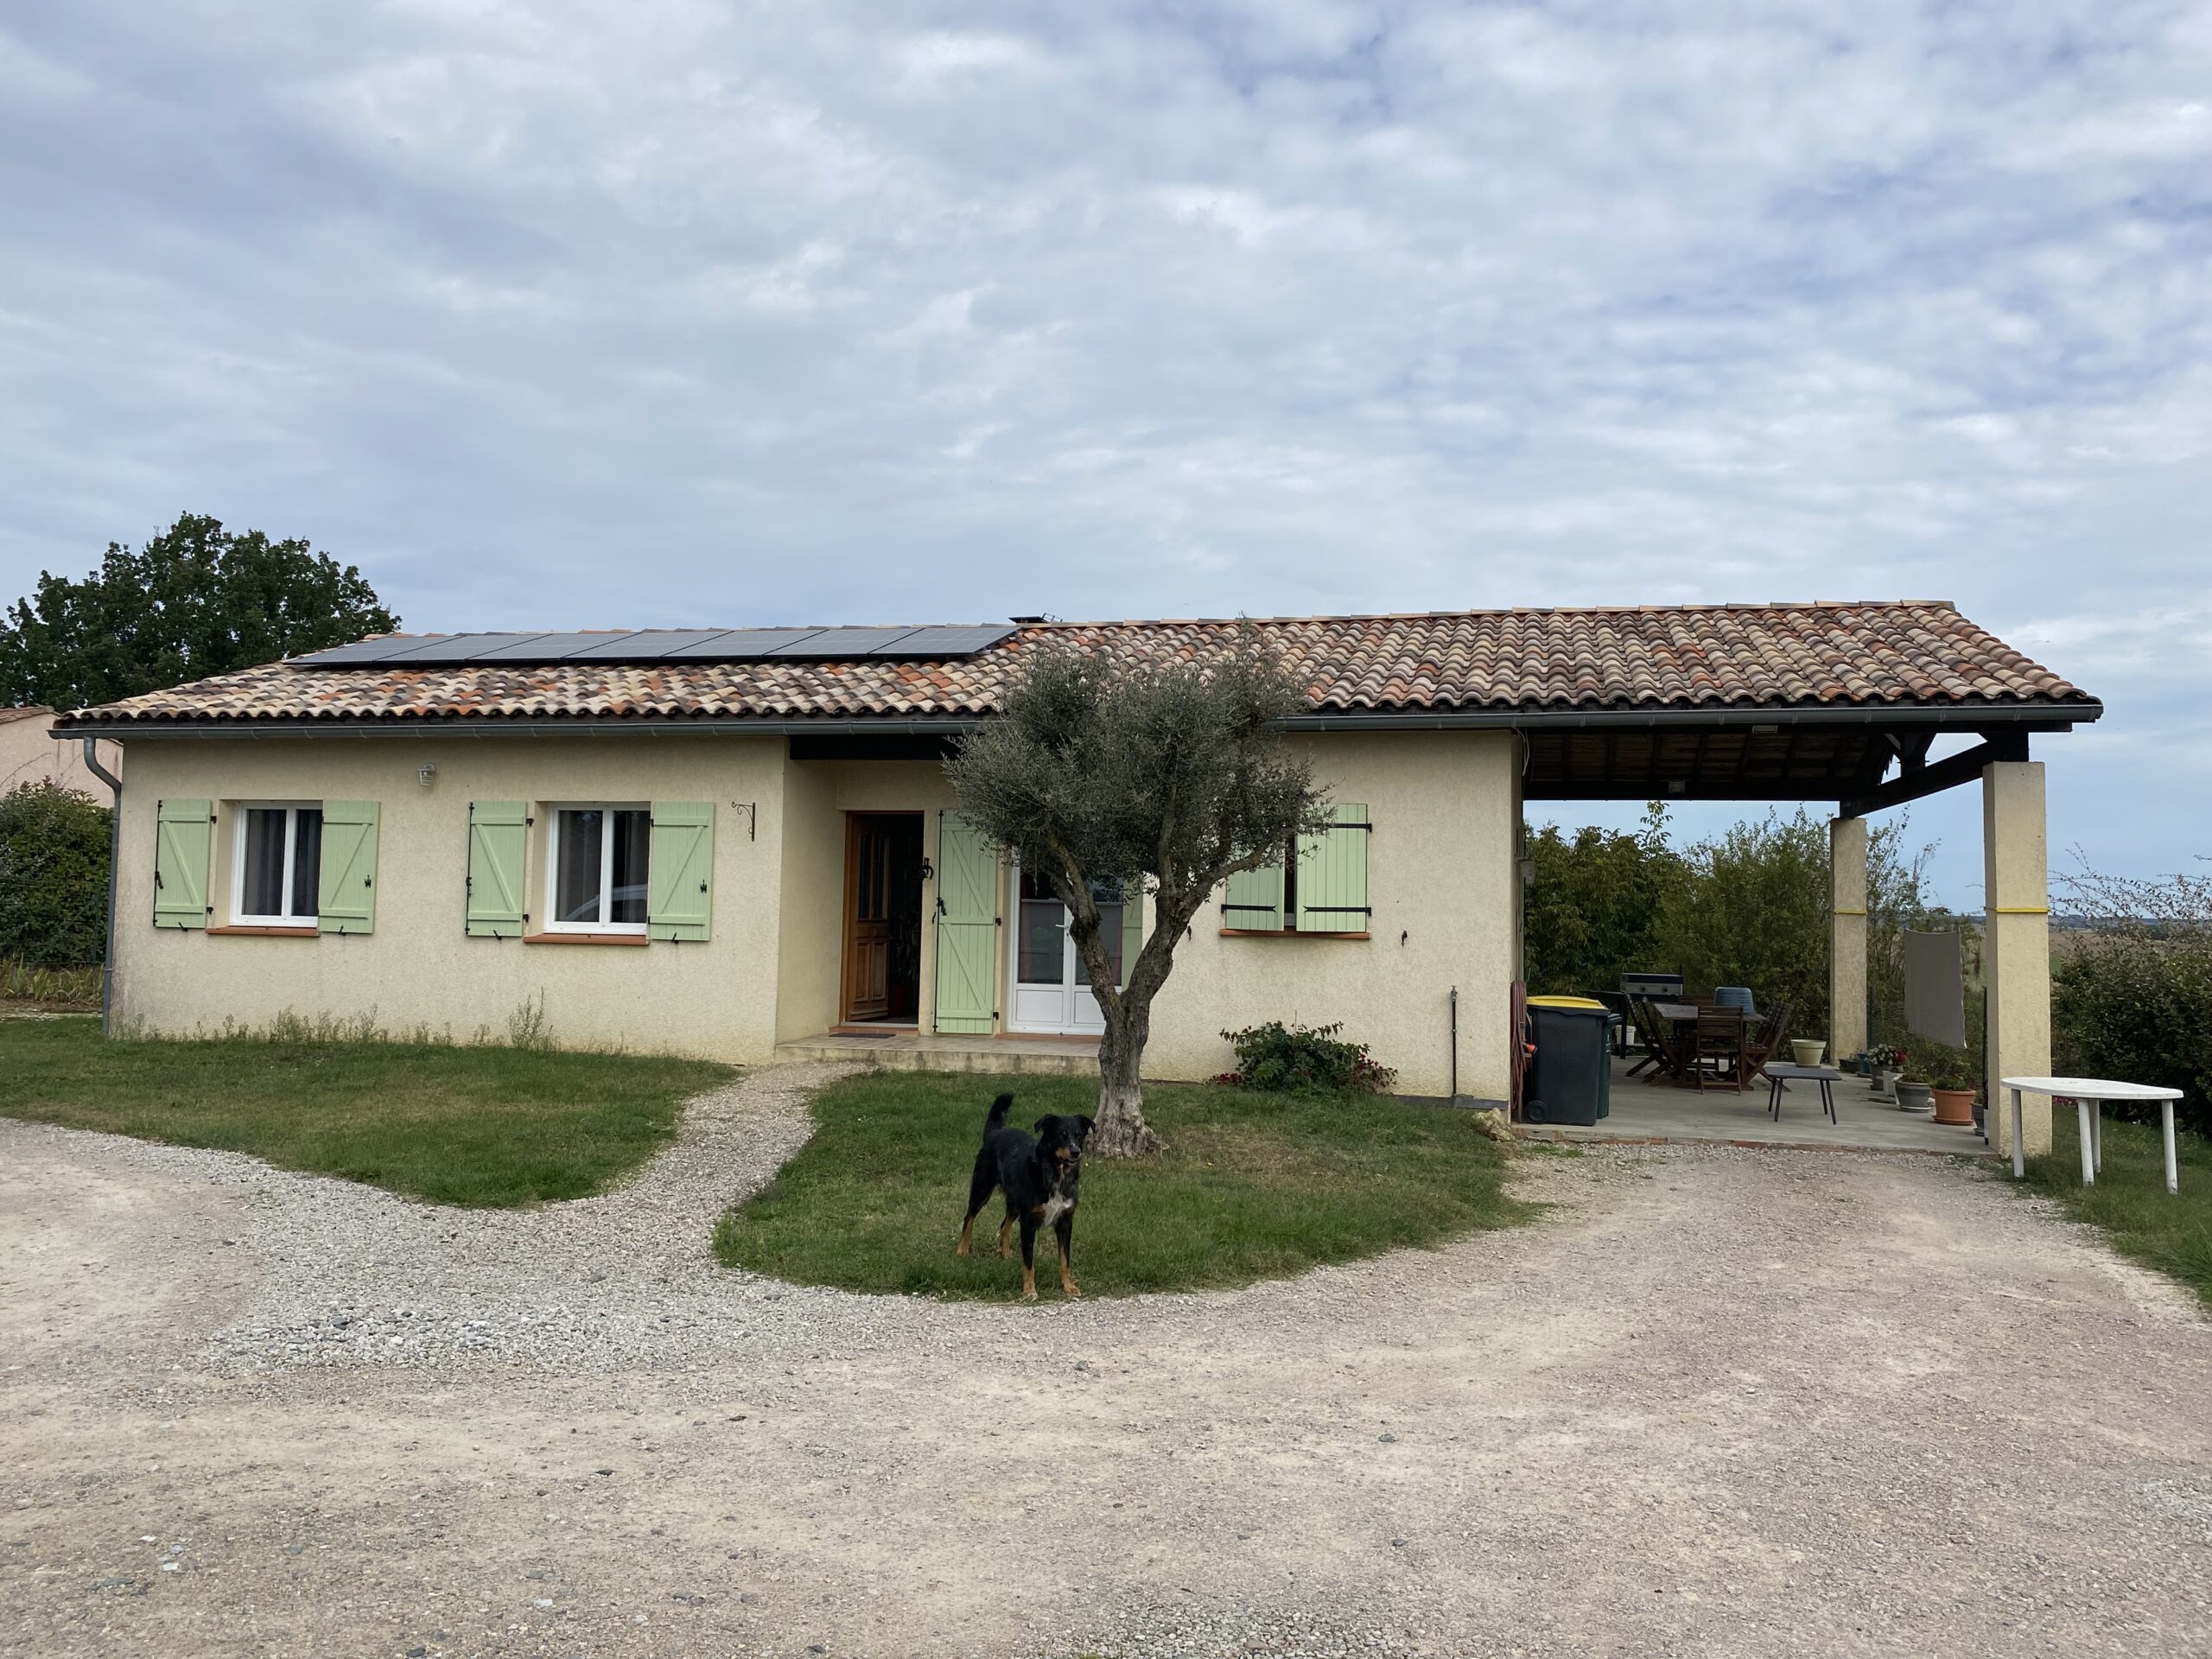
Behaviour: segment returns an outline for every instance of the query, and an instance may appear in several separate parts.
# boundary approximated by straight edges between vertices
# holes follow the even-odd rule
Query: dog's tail
[[[1005,1127],[1015,1096],[1011,1093],[1002,1093],[995,1098],[988,1114],[983,1133],[987,1136]]]

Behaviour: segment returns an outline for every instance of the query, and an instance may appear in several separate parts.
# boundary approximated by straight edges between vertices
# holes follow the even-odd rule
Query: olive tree
[[[1027,871],[1040,874],[1070,914],[1070,935],[1106,1022],[1098,1052],[1102,1084],[1091,1148],[1107,1156],[1134,1156],[1163,1145],[1144,1121],[1140,1072],[1154,1000],[1172,972],[1174,950],[1200,909],[1230,875],[1281,859],[1298,836],[1325,829],[1328,806],[1305,760],[1288,748],[1274,726],[1305,706],[1301,690],[1246,623],[1224,652],[1202,660],[1126,660],[1063,643],[1049,644],[1027,658],[1005,696],[1002,715],[970,734],[948,766],[964,817]],[[1092,884],[1119,881],[1129,904],[1150,889],[1154,916],[1140,951],[1117,979]]]

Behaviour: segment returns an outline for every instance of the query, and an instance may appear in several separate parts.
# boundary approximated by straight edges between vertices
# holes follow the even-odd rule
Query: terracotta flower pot
[[[1973,1089],[1954,1089],[1938,1088],[1933,1090],[1934,1122],[1943,1124],[1966,1126],[1973,1124],[1975,1092]]]

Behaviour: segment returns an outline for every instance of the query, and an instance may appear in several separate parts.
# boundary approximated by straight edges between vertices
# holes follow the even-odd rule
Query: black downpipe
[[[88,734],[81,739],[83,757],[87,768],[111,788],[113,797],[111,817],[111,859],[108,893],[105,945],[103,966],[103,1036],[111,1036],[116,972],[116,926],[121,819],[124,785],[120,777],[108,771],[101,763],[97,753],[98,739]]]

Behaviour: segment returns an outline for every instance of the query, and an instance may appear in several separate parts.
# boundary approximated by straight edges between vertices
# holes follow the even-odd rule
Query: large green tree
[[[305,539],[273,540],[258,530],[233,533],[212,517],[188,513],[138,550],[111,543],[99,567],[79,581],[41,572],[35,594],[13,603],[0,626],[0,704],[47,704],[66,712],[353,640],[399,626],[358,569],[315,551]]]
[[[1041,874],[1070,914],[1070,933],[1106,1024],[1099,1051],[1102,1090],[1091,1145],[1106,1156],[1133,1156],[1161,1145],[1144,1121],[1140,1077],[1152,1002],[1171,973],[1173,951],[1199,910],[1230,875],[1282,858],[1297,836],[1325,828],[1327,807],[1304,759],[1286,746],[1274,724],[1305,707],[1300,688],[1247,625],[1227,653],[1203,661],[1129,664],[1067,646],[1042,649],[1028,660],[1006,697],[1003,716],[973,733],[948,766],[965,817],[1028,871]],[[1095,882],[1120,882],[1129,903],[1151,888],[1153,925],[1122,984],[1104,938]]]
[[[1586,826],[1569,833],[1550,824],[1529,829],[1524,834],[1523,855],[1532,866],[1523,899],[1524,975],[1530,991],[1541,994],[1580,994],[1593,989],[1615,990],[1625,973],[1673,970],[1671,948],[1661,941],[1661,921],[1688,874],[1683,858],[1668,845],[1666,807],[1656,801],[1648,806],[1643,823],[1632,834]]]

